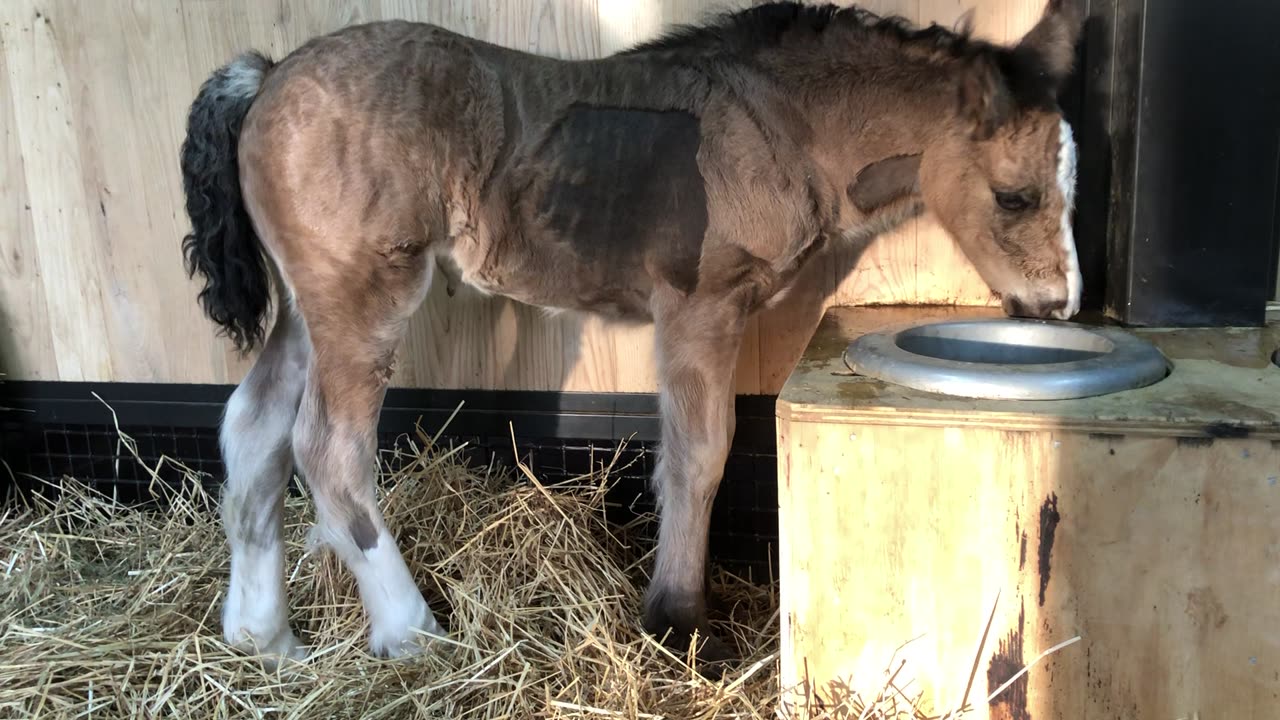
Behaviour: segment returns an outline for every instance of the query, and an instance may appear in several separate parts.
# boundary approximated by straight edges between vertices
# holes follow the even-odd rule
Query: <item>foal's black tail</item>
[[[270,281],[260,242],[243,203],[238,169],[238,142],[243,122],[273,61],[259,53],[247,53],[213,73],[203,84],[189,112],[186,138],[180,150],[186,209],[193,231],[182,240],[187,275],[201,274],[205,282],[197,297],[207,316],[219,325],[240,352],[248,352],[263,339],[263,320],[270,305]]]

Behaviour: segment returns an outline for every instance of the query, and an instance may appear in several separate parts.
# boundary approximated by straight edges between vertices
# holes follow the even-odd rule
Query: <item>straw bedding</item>
[[[706,681],[640,631],[637,621],[651,545],[637,528],[610,525],[604,515],[610,458],[602,458],[603,472],[554,489],[472,469],[419,435],[398,471],[380,477],[381,503],[432,608],[450,630],[452,641],[410,662],[372,659],[365,650],[365,620],[352,579],[329,552],[306,550],[312,504],[304,497],[292,497],[286,508],[292,626],[312,648],[312,658],[274,673],[222,644],[218,624],[228,561],[215,501],[193,472],[177,489],[154,484],[164,510],[125,506],[72,479],[63,479],[57,498],[8,502],[0,521],[0,718],[601,718],[773,718],[778,706],[776,591],[722,574],[714,583],[725,608],[717,629],[737,644],[746,659],[717,682]]]

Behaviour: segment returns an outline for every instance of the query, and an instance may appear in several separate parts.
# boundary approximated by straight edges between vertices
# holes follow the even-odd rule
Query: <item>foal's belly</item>
[[[450,285],[466,285],[486,295],[497,295],[553,311],[573,311],[594,314],[613,319],[640,322],[652,319],[649,303],[653,286],[643,268],[605,267],[583,261],[557,245],[523,246],[506,238],[496,238],[490,252],[473,254],[461,249],[440,258],[441,269]]]
[[[465,280],[480,289],[535,305],[594,313],[621,319],[649,320],[650,298],[656,285],[668,286],[685,295],[695,291],[709,221],[707,192],[698,157],[701,140],[700,121],[690,113],[573,105],[537,142],[530,142],[502,173],[503,200],[490,209],[485,234],[470,251],[465,245],[454,250]]]

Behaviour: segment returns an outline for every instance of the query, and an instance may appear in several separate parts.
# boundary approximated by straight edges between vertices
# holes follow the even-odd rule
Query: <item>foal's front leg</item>
[[[745,321],[735,304],[727,302],[712,304],[681,304],[656,317],[662,429],[660,456],[653,481],[660,508],[659,540],[653,577],[646,598],[645,618],[646,630],[660,637],[667,634],[668,642],[686,649],[695,630],[703,642],[697,653],[701,661],[715,663],[732,657],[728,646],[710,633],[707,614],[708,533],[712,506],[722,475],[735,427],[734,398],[734,371]]]

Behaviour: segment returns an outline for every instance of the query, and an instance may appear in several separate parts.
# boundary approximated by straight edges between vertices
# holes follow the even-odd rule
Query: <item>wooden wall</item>
[[[203,78],[238,52],[254,46],[280,57],[309,37],[353,23],[388,17],[432,22],[507,46],[568,58],[598,57],[651,37],[669,23],[696,21],[708,11],[746,4],[745,0],[4,0],[0,5],[0,371],[12,379],[235,383],[247,368],[201,315],[181,266],[180,239],[187,228],[181,200],[177,155],[189,104]],[[447,299],[439,282],[411,327],[396,384],[419,387],[644,392],[655,389],[649,328],[614,328],[592,319],[542,317],[540,311],[511,302],[462,294]],[[740,393],[776,392],[791,370],[825,304],[891,303],[988,304],[990,292],[947,236],[925,219],[872,246],[847,278],[820,267],[807,295],[753,322],[739,364]],[[978,33],[1000,40],[1018,37],[1036,21],[1044,0],[871,0],[864,4],[877,11],[951,24],[975,4]]]

